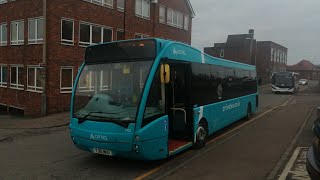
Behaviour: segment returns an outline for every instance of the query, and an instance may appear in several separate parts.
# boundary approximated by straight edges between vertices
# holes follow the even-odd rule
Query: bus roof
[[[206,64],[210,64],[228,67],[235,68],[239,68],[249,70],[255,70],[256,68],[255,66],[247,64],[237,62],[220,58],[214,57],[204,53],[197,49],[189,45],[183,43],[157,38],[147,38],[143,40],[152,40],[156,41],[160,48],[157,51],[159,56],[160,54],[162,58],[164,58],[173,59],[178,61],[182,61],[195,62]],[[142,39],[133,39],[129,40],[125,40],[113,42],[103,43],[106,44],[110,44],[118,42],[120,42],[141,41]],[[96,44],[98,45],[92,45],[87,48],[91,47],[103,45],[104,44]]]

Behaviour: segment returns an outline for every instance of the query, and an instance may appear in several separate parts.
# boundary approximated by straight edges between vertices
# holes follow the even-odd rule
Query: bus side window
[[[158,68],[151,87],[149,93],[148,98],[145,109],[144,116],[142,123],[142,127],[150,123],[158,118],[162,117],[165,113],[165,111],[164,107],[161,107],[161,99],[162,101],[161,92],[161,87],[160,72]]]

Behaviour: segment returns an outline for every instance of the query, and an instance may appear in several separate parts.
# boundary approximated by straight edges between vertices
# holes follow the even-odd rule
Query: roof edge
[[[191,12],[191,17],[194,18],[195,17],[195,13],[190,1],[191,0],[186,0],[188,5]]]

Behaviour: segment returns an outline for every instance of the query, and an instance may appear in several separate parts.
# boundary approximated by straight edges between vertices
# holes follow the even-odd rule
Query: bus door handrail
[[[184,114],[184,121],[186,125],[187,123],[186,114],[187,116],[187,114],[185,109],[181,108],[171,108],[174,112],[175,114],[175,111],[182,111]]]

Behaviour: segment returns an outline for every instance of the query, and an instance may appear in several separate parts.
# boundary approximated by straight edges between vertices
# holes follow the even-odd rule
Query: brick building
[[[320,67],[313,64],[310,61],[306,60],[301,60],[300,62],[294,65],[288,66],[287,65],[287,70],[291,72],[294,72],[299,73],[299,78],[302,79],[316,80],[320,80]]]
[[[231,60],[248,64],[255,64],[256,39],[255,41],[254,37],[254,30],[250,29],[248,34],[244,34],[228,35],[228,37],[226,43],[216,43],[215,42],[214,47],[206,47],[204,50],[205,53],[213,56]]]
[[[286,71],[287,55],[288,49],[285,47],[271,41],[257,41],[254,37],[254,30],[250,29],[248,34],[243,34],[229,35],[226,43],[215,43],[213,47],[208,47],[204,48],[204,52],[215,57],[218,57],[235,61],[248,64],[256,65],[257,69],[257,74],[263,84],[271,81],[272,72]]]
[[[73,83],[79,67],[84,59],[85,47],[92,44],[117,40],[150,37],[157,37],[174,40],[191,44],[192,19],[194,14],[189,0],[155,0],[149,1],[139,0],[22,0],[0,0],[0,111],[17,111],[26,115],[37,115],[68,110]]]
[[[287,61],[287,57],[288,49],[285,47],[271,41],[258,41],[257,44],[257,52],[256,56],[257,66],[257,73],[261,80],[263,84],[271,82],[271,77],[273,72],[284,72],[286,71]]]

